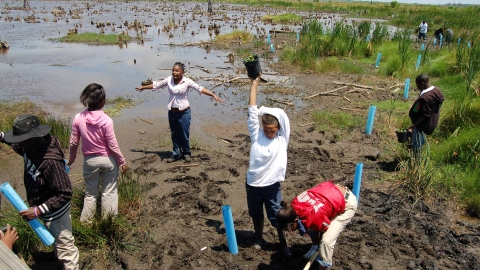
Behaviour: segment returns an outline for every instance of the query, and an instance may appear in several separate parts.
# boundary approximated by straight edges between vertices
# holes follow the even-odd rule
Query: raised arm
[[[213,93],[205,88],[202,88],[201,93],[212,97],[216,100],[215,101],[223,103],[224,101],[222,100]]]
[[[257,105],[256,102],[257,89],[260,81],[260,76],[259,76],[255,79],[251,79],[252,83],[251,89],[250,92],[249,102],[248,104],[249,106],[253,105]]]
[[[153,89],[153,84],[148,84],[150,85],[146,85],[134,88],[136,89],[136,90],[141,92],[142,91],[146,89]]]

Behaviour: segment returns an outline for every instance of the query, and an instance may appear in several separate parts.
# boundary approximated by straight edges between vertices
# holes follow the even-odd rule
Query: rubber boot
[[[277,231],[281,247],[283,255],[286,256],[291,257],[292,255],[289,249],[286,238],[284,232],[284,230],[280,228],[277,228]]]
[[[263,234],[264,220],[262,219],[252,219],[253,221],[255,236],[255,241],[253,245],[253,247],[257,250],[261,250],[264,241],[263,238]]]

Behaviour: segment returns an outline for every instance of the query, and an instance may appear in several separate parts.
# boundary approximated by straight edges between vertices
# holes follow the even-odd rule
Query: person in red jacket
[[[337,185],[332,183],[333,179],[322,183],[313,188],[303,192],[291,201],[291,206],[282,200],[281,207],[283,208],[278,211],[277,219],[280,226],[289,231],[299,230],[300,234],[304,235],[306,231],[312,239],[312,245],[310,249],[303,257],[307,259],[314,255],[317,250],[319,254],[316,258],[320,270],[326,269],[331,267],[333,263],[332,259],[335,244],[340,234],[350,222],[355,214],[357,207],[357,199],[353,193],[345,186]]]

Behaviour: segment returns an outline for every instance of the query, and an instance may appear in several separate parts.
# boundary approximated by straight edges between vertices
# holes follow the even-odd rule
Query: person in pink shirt
[[[168,107],[168,115],[172,141],[173,145],[172,157],[166,160],[167,163],[174,162],[181,159],[183,157],[187,163],[192,161],[191,155],[189,137],[191,117],[191,112],[188,100],[188,93],[190,89],[194,90],[201,94],[205,94],[214,98],[216,102],[224,102],[210,91],[196,83],[191,79],[184,76],[185,67],[183,63],[176,62],[172,69],[172,76],[170,76],[161,81],[153,81],[153,84],[137,87],[137,91],[142,91],[146,89],[151,89],[156,90],[160,88],[168,87],[170,95],[167,107]]]
[[[124,174],[127,169],[126,162],[117,143],[112,120],[102,109],[105,104],[106,96],[104,88],[100,85],[95,83],[90,83],[83,91],[80,96],[80,102],[88,108],[75,116],[72,125],[72,133],[70,139],[70,157],[67,165],[69,166],[74,163],[79,143],[82,141],[82,152],[84,156],[83,173],[85,184],[85,191],[84,206],[81,214],[80,221],[89,223],[94,216],[96,211],[96,204],[101,178],[102,196],[101,200],[102,212],[102,218],[106,218],[109,214],[114,216],[118,214],[118,203],[117,180],[120,166]]]

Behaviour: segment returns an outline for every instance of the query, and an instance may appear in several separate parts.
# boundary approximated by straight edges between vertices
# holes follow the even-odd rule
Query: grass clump
[[[74,34],[64,36],[59,39],[60,42],[66,42],[85,43],[103,45],[111,45],[120,43],[131,40],[133,39],[129,35],[119,34],[100,34],[89,32],[86,33]]]
[[[127,95],[127,97],[118,96],[113,99],[108,99],[106,100],[106,104],[104,110],[105,113],[111,117],[114,117],[121,116],[123,112],[126,108],[130,108],[135,106],[142,102],[141,101],[132,99],[131,95]]]
[[[315,127],[320,131],[325,131],[333,128],[343,130],[350,130],[355,128],[359,128],[364,121],[361,117],[344,112],[338,111],[333,112],[327,111],[317,111],[313,113],[313,118]]]
[[[270,14],[266,15],[261,18],[262,21],[266,21],[275,23],[290,24],[297,23],[301,23],[302,21],[302,17],[299,15],[292,13],[287,13],[283,14],[279,14],[275,15]]]
[[[225,34],[221,34],[216,37],[217,42],[229,42],[227,43],[234,42],[240,42],[243,44],[247,43],[252,42],[254,38],[253,34],[247,31],[238,30],[234,30],[233,32]]]

